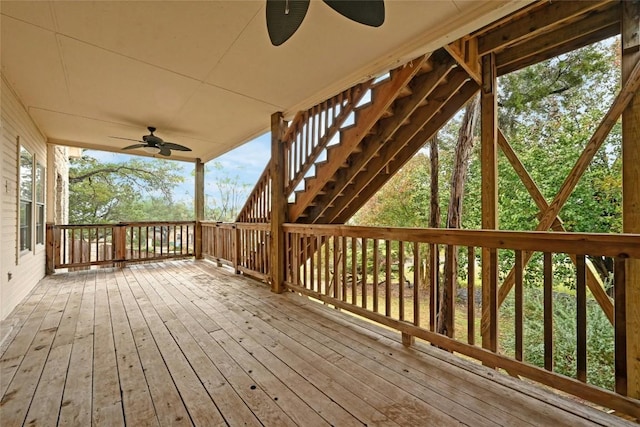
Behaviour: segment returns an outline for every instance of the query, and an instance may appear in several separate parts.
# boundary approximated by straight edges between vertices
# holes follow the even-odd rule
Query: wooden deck
[[[205,262],[178,261],[63,274],[46,277],[2,325],[4,341],[0,347],[0,424],[4,427],[23,425],[125,425],[266,425],[270,426],[361,425],[431,426],[440,425],[605,425],[628,425],[626,421],[568,400],[425,345],[404,349],[398,334],[292,294],[276,295],[256,282]]]

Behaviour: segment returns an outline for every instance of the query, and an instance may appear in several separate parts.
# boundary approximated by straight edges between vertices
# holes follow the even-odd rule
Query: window
[[[35,191],[36,195],[35,199],[36,207],[36,244],[45,244],[45,167],[37,162],[35,178]]]
[[[20,252],[31,251],[33,248],[34,240],[36,245],[43,245],[45,242],[45,188],[46,170],[44,166],[38,162],[35,162],[35,156],[22,146],[20,147],[19,174],[19,198],[20,202],[19,211],[19,244]]]
[[[34,156],[27,150],[24,147],[20,147],[20,164],[19,168],[20,178],[20,207],[19,242],[20,252],[32,250],[32,235],[33,223],[32,219],[33,211],[33,162]]]

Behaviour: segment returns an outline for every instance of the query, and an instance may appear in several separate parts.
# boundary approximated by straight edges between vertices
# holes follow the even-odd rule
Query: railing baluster
[[[615,360],[614,364],[615,374],[615,389],[616,393],[626,396],[628,391],[627,378],[627,341],[626,327],[627,323],[626,308],[626,295],[625,291],[626,281],[626,259],[621,257],[614,258],[614,291],[615,303],[614,307],[615,319],[614,324]]]
[[[333,236],[332,238],[333,252],[333,275],[332,279],[333,283],[333,297],[338,299],[339,291],[339,249],[338,247],[339,243],[337,237]]]
[[[308,281],[308,270],[309,252],[308,254],[309,248],[309,239],[307,235],[301,235],[302,243],[302,247],[303,255],[302,264],[303,268],[304,286],[307,287]]]
[[[587,382],[587,320],[586,285],[586,268],[585,255],[576,255],[576,283],[577,327],[577,379],[583,382]]]
[[[379,272],[379,240],[374,238],[373,243],[373,311],[377,313],[379,310],[379,298],[378,294]]]
[[[331,278],[330,277],[330,264],[329,237],[324,237],[325,259],[324,258],[325,272],[325,290],[323,293],[326,295],[330,295]]]
[[[315,271],[316,243],[316,238],[312,236],[309,237],[310,251],[309,264],[310,280],[310,289],[316,290],[315,283]]]
[[[516,360],[523,361],[523,255],[521,250],[516,250],[515,253],[515,348],[515,354]]]
[[[390,294],[391,290],[391,244],[390,240],[385,240],[385,315],[390,318],[391,314],[391,298]]]
[[[351,241],[351,250],[352,254],[351,273],[352,277],[351,284],[351,303],[355,305],[357,302],[357,249],[356,238],[352,236]]]
[[[420,268],[420,264],[419,243],[414,241],[413,248],[413,262],[414,266],[413,283],[413,305],[414,321],[414,325],[420,326],[420,298],[419,294]]]
[[[553,369],[553,288],[553,276],[552,253],[548,252],[544,252],[544,285],[544,365],[545,369],[552,371]]]
[[[317,264],[317,292],[322,293],[323,282],[322,281],[322,236],[316,236],[316,240],[317,246],[316,250]]]
[[[404,241],[400,240],[398,243],[398,279],[399,295],[398,300],[399,318],[400,322],[405,320],[404,299]]]
[[[343,253],[342,260],[342,301],[347,302],[347,252],[348,254],[347,247],[347,240],[346,236],[342,236],[341,239],[342,255]]]
[[[367,307],[367,248],[368,242],[366,238],[362,238],[361,264],[362,273],[362,277],[361,281],[362,285],[361,297],[362,303],[362,307],[366,309]]]
[[[438,293],[439,257],[438,250],[438,245],[430,243],[429,248],[430,294],[429,306],[430,314],[429,316],[430,320],[430,331],[435,331],[436,321],[436,316]]]

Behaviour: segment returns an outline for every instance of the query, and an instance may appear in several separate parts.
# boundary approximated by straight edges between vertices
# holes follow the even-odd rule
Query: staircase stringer
[[[368,183],[349,199],[349,205],[337,206],[326,214],[323,223],[344,223],[350,218],[415,154],[418,150],[470,100],[477,94],[479,87],[475,81],[469,79],[460,90],[448,99],[438,111],[417,134],[402,143],[398,143],[395,147],[401,146],[400,150],[394,154],[386,151],[381,150],[381,155],[374,160],[381,158],[386,160],[380,169],[372,167],[358,176],[358,181],[362,180]]]
[[[303,136],[307,139],[318,138],[317,144],[311,144],[312,148],[300,166],[300,169],[294,172],[286,186],[285,193],[287,197],[291,194],[317,160],[320,155],[340,129],[373,84],[373,79],[348,89],[337,96],[330,99],[302,113],[297,114],[288,131],[285,135],[285,140],[287,152],[291,154],[291,149],[297,134],[302,131],[305,124],[312,127],[311,131]],[[337,101],[340,106],[340,111],[334,117],[331,124],[321,136],[316,124],[310,123],[310,118],[317,117],[330,108],[332,103]]]
[[[435,87],[431,93],[426,98],[427,104],[415,109],[409,117],[409,123],[396,129],[394,133],[388,133],[392,138],[379,139],[377,135],[385,135],[384,127],[383,125],[379,134],[368,137],[362,142],[365,150],[349,159],[349,167],[340,169],[336,174],[334,183],[329,185],[324,195],[319,195],[313,206],[309,208],[306,222],[315,222],[322,216],[325,211],[331,209],[336,199],[344,193],[343,197],[348,197],[348,187],[355,182],[358,188],[368,184],[358,175],[363,171],[371,169],[376,171],[381,169],[388,160],[398,151],[403,143],[407,141],[421,129],[441,109],[448,99],[456,93],[469,78],[468,74],[461,67],[447,68],[437,80],[441,82],[446,76],[447,83]]]
[[[406,86],[420,69],[428,56],[423,56],[392,71],[390,79],[379,86],[372,96],[371,104],[359,111],[355,125],[344,132],[341,136],[340,143],[328,154],[328,161],[316,169],[316,175],[314,179],[306,181],[305,190],[289,209],[289,221],[295,222],[344,162],[360,143],[396,99],[401,90]]]
[[[322,116],[322,123],[328,123],[331,119],[331,124],[323,133],[318,124],[314,125],[312,131],[308,129],[304,136],[308,147],[313,147],[300,170],[287,185],[287,196],[292,192],[317,159],[319,155],[339,130],[349,115],[355,108],[372,85],[373,79],[363,83],[358,84],[323,102],[305,111],[298,112],[288,127],[283,138],[286,149],[290,152],[293,143],[299,133],[309,121],[310,117]],[[271,204],[270,188],[271,182],[271,158],[239,213],[236,219],[237,222],[253,222],[266,223],[270,222]],[[318,144],[312,143],[311,139],[315,137],[319,140]],[[336,108],[340,109],[336,114]]]

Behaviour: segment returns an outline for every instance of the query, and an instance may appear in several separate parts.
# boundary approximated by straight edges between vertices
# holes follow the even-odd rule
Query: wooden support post
[[[635,95],[622,114],[622,161],[623,169],[622,174],[623,196],[623,233],[640,233],[640,167],[640,89],[636,89]],[[625,279],[624,283],[626,306],[626,347],[627,371],[626,392],[629,397],[640,398],[640,312],[637,308],[640,303],[640,260],[634,259],[626,261]],[[623,86],[630,77],[634,69],[640,62],[640,1],[623,2],[622,9],[622,82]],[[615,390],[621,393],[625,390]],[[619,308],[616,301],[616,310]]]
[[[126,225],[119,224],[114,226],[113,230],[113,234],[112,238],[115,249],[115,261],[114,265],[119,268],[125,267],[126,263],[126,232],[127,228]]]
[[[56,241],[55,241],[54,224],[50,223],[46,223],[46,275],[55,274],[55,257],[54,259]]]
[[[405,332],[402,332],[402,344],[407,347],[408,347],[412,346],[415,342],[415,337]]]
[[[239,266],[241,263],[241,236],[240,229],[235,224],[231,232],[232,240],[232,257],[233,267],[236,274],[240,274]]]
[[[497,137],[498,130],[497,121],[497,75],[495,57],[493,53],[482,56],[481,119],[481,166],[482,186],[481,190],[482,216],[482,228],[493,230],[498,229],[497,212]],[[498,300],[497,285],[498,281],[497,258],[497,249],[482,249],[482,319],[481,328],[483,348],[493,351],[497,351],[498,337]]]
[[[197,259],[202,259],[202,222],[204,219],[204,164],[201,159],[196,159],[195,204],[194,202],[196,222],[195,234],[194,251]]]
[[[283,292],[284,288],[285,260],[285,240],[282,226],[286,222],[287,202],[286,194],[284,193],[285,185],[285,155],[283,137],[286,129],[282,113],[278,112],[271,115],[271,177],[272,181],[271,190],[271,260],[272,264],[271,273],[271,291],[278,293]]]

